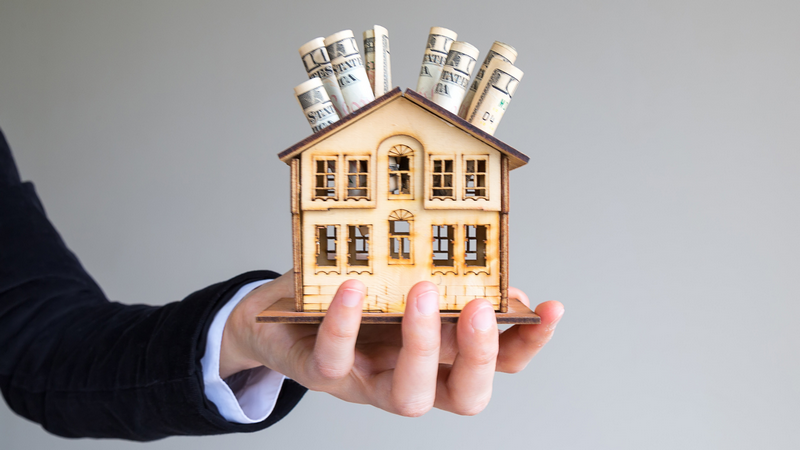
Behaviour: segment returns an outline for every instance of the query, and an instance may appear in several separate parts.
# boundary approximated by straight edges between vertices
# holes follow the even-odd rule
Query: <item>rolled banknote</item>
[[[365,69],[370,84],[374,92],[375,80],[375,46],[374,29],[363,31],[364,47],[364,59]]]
[[[309,78],[320,78],[331,101],[337,114],[340,118],[345,116],[347,112],[343,95],[339,87],[338,82],[326,49],[324,43],[324,38],[320,37],[312,40],[300,47],[299,51]]]
[[[457,38],[457,33],[451,30],[440,27],[432,27],[429,34],[428,39],[416,88],[416,92],[430,100],[432,98],[434,88],[438,82],[448,53],[452,44]]]
[[[388,30],[381,26],[375,25],[373,30],[374,38],[374,81],[373,90],[376,98],[392,90],[390,48],[389,43]]]
[[[482,81],[473,100],[467,120],[468,122],[491,135],[493,135],[511,100],[523,75],[522,71],[511,64],[494,57],[489,65]]]
[[[477,63],[479,50],[468,43],[456,40],[452,45],[441,73],[440,79],[436,86],[431,100],[456,115],[469,87],[471,75]]]
[[[466,119],[471,104],[475,94],[487,68],[493,58],[499,58],[508,63],[514,64],[517,57],[517,51],[511,46],[501,42],[495,41],[489,52],[486,56],[462,102],[458,114],[461,117]]]
[[[345,101],[347,112],[351,113],[364,106],[375,99],[374,94],[368,80],[362,59],[355,39],[351,30],[344,30],[325,38],[324,42]]]
[[[294,88],[295,94],[312,129],[312,132],[315,133],[340,120],[321,80],[319,77],[309,79]]]

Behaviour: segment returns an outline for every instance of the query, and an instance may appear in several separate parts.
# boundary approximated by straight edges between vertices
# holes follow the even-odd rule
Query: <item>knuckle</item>
[[[420,339],[405,343],[405,345],[409,352],[416,356],[427,357],[438,355],[440,348],[440,344],[438,340],[430,340]]]
[[[340,380],[349,374],[350,370],[345,364],[339,364],[321,361],[317,358],[315,361],[315,372],[319,380],[323,382],[336,381]]]
[[[459,405],[454,411],[455,414],[466,416],[474,416],[478,414],[484,410],[488,405],[490,398],[485,398],[487,399],[467,404]]]
[[[469,356],[470,363],[474,366],[481,367],[494,366],[497,360],[498,352],[497,348],[489,350],[483,350],[477,351],[473,354]]]
[[[506,373],[515,374],[523,371],[527,366],[527,362],[510,362],[512,363],[504,364],[502,372]]]
[[[419,402],[417,403],[403,403],[395,406],[395,410],[397,414],[406,417],[420,417],[432,409],[432,402]]]
[[[346,328],[338,327],[331,327],[326,333],[328,339],[334,342],[339,343],[346,342],[353,339],[357,335],[358,331],[357,329],[354,330]]]

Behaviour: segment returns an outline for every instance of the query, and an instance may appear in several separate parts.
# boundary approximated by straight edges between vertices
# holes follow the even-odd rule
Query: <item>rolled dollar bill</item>
[[[479,50],[468,43],[456,40],[452,45],[441,73],[440,79],[436,86],[431,100],[456,115],[469,87],[471,75],[476,65],[479,54]]]
[[[300,47],[299,51],[309,78],[320,78],[331,101],[337,114],[340,118],[345,116],[347,112],[343,95],[339,87],[338,82],[326,49],[324,43],[324,38],[320,37],[312,40]]]
[[[511,100],[523,75],[522,71],[511,64],[494,57],[489,65],[471,107],[468,122],[491,135],[493,135]]]
[[[374,38],[374,80],[373,91],[376,98],[392,90],[390,48],[389,43],[388,30],[381,26],[375,25],[373,30]]]
[[[493,58],[499,58],[508,63],[514,64],[517,57],[517,51],[510,45],[497,41],[495,41],[489,52],[486,56],[462,102],[458,114],[461,117],[466,119],[470,107],[475,94],[484,76],[484,74]]]
[[[339,118],[324,86],[323,81],[317,77],[306,81],[294,88],[295,94],[312,129],[312,132],[315,133],[338,121]]]
[[[351,30],[344,30],[325,38],[324,42],[346,104],[347,112],[351,113],[371,102],[375,98],[367,76],[357,43]]]
[[[375,80],[375,45],[374,30],[370,29],[363,32],[364,46],[364,59],[365,69],[370,84],[374,92]]]
[[[432,27],[429,34],[428,39],[416,88],[416,92],[430,100],[433,95],[433,91],[440,78],[442,69],[449,51],[452,44],[457,38],[457,33],[451,30],[440,27]]]

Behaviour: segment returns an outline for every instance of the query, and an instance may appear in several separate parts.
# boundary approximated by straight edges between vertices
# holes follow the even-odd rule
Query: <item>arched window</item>
[[[389,216],[389,264],[413,264],[413,216],[408,210],[395,210]]]
[[[389,174],[389,198],[412,198],[413,149],[403,144],[399,144],[392,147],[388,152],[389,160],[388,168]]]

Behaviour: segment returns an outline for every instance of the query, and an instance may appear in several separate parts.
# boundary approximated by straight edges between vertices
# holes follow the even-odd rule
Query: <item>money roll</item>
[[[494,57],[489,65],[470,108],[470,113],[467,119],[471,124],[491,135],[493,135],[513,96],[523,75],[522,71],[511,64]]]
[[[375,97],[378,97],[392,90],[390,48],[389,43],[388,30],[382,26],[374,25],[373,33],[374,35],[374,44],[375,48],[374,53],[374,83],[373,88]]]
[[[370,85],[374,91],[375,79],[375,44],[374,29],[363,31],[364,49],[364,57],[365,69]]]
[[[367,76],[357,43],[351,30],[344,30],[325,38],[324,42],[341,91],[343,95],[347,112],[351,113],[371,102],[375,98]]]
[[[480,50],[466,42],[456,41],[452,45],[442,70],[440,78],[436,86],[431,100],[445,109],[455,114],[458,112],[470,84],[471,75],[476,65]]]
[[[416,92],[430,100],[433,95],[433,91],[440,78],[442,69],[449,51],[452,44],[457,38],[457,33],[451,30],[440,27],[432,27],[429,34],[428,39],[416,88]]]
[[[294,88],[295,94],[312,129],[313,134],[338,121],[339,117],[336,112],[334,107],[320,78],[311,78]]]
[[[342,93],[339,87],[337,79],[324,44],[324,38],[320,37],[312,40],[300,47],[299,52],[309,78],[318,78],[322,80],[325,89],[339,117],[344,117],[347,111]]]
[[[499,58],[513,65],[518,55],[516,49],[509,45],[498,41],[495,41],[490,50],[486,56],[462,102],[458,114],[462,118],[466,119],[469,112],[469,108],[476,92],[492,59]]]

